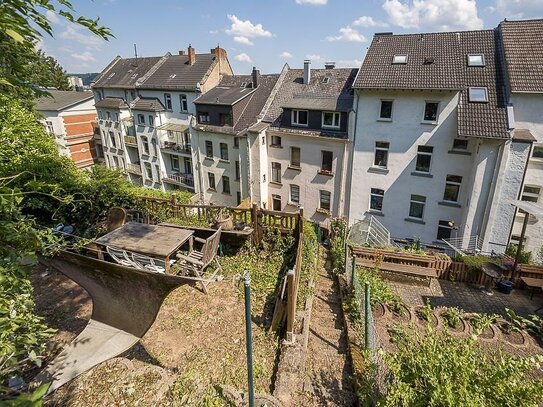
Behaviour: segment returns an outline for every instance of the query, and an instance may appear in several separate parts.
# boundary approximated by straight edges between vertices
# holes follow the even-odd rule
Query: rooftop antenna
[[[137,51],[137,46],[134,42],[134,52],[136,60],[136,64],[137,64],[137,60],[138,56]]]

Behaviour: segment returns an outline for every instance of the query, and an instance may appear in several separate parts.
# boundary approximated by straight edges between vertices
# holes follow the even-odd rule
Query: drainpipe
[[[354,111],[354,123],[352,132],[353,134],[352,142],[350,150],[348,166],[348,170],[346,178],[346,183],[349,187],[346,191],[346,205],[345,216],[347,219],[349,225],[350,211],[350,206],[352,191],[352,180],[354,164],[354,155],[356,142],[357,128],[357,124],[359,101],[359,91],[355,90],[354,96],[355,94],[356,108],[352,110]]]
[[[195,130],[193,126],[193,121],[195,120],[195,116],[191,115],[189,122],[189,129],[191,134],[191,146],[196,146],[195,154],[194,157],[196,158],[194,166],[195,172],[198,174],[199,194],[200,205],[201,204],[205,203],[205,198],[203,190],[204,190],[203,182],[202,167],[202,162],[200,153],[199,134],[198,130]],[[195,136],[195,144],[192,139],[192,136]]]

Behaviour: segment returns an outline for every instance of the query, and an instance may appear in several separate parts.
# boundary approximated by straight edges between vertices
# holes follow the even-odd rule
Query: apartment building
[[[207,203],[235,206],[251,196],[255,178],[251,171],[249,134],[258,134],[263,131],[259,124],[272,96],[276,91],[281,74],[263,75],[254,67],[251,75],[236,75],[224,77],[217,87],[210,90],[194,101],[196,108],[196,120],[191,132],[194,136],[194,146],[198,159],[199,179],[201,195],[200,200]]]
[[[400,238],[417,238],[425,242],[439,242],[444,238],[458,238],[465,243],[477,235],[481,250],[504,252],[515,211],[511,203],[519,193],[531,145],[520,133],[512,131],[513,121],[506,104],[503,63],[499,50],[499,39],[496,30],[477,31],[399,35],[387,33],[375,35],[354,85],[355,91],[354,109],[356,113],[349,218],[351,223],[373,215],[390,230],[392,236]]]
[[[325,69],[311,69],[310,61],[304,61],[304,69],[291,69],[287,67],[276,94],[263,120],[268,126],[263,136],[252,138],[251,143],[254,178],[261,181],[254,184],[253,202],[258,202],[261,206],[280,211],[296,211],[299,207],[303,207],[305,217],[326,226],[331,216],[345,216],[345,197],[347,193],[349,137],[352,132],[352,108],[353,104],[352,85],[358,69],[336,69],[333,63],[327,64]]]
[[[541,67],[543,63],[543,20],[511,21],[503,21],[498,28],[503,48],[503,55],[506,67],[506,85],[509,109],[514,113],[514,133],[523,135],[527,142],[534,141],[530,154],[521,192],[517,198],[527,201],[540,203],[542,199],[543,181],[543,122],[541,118],[543,110],[543,75]],[[526,232],[524,245],[527,249],[535,254],[543,244],[543,227],[542,222],[530,217]],[[511,233],[511,240],[514,244],[519,242],[524,218],[524,214],[519,210],[516,214]]]
[[[84,92],[49,90],[50,96],[41,97],[37,100],[35,108],[43,117],[42,122],[48,133],[54,136],[60,154],[70,157],[79,168],[86,168],[93,165],[102,154],[99,146],[97,152],[95,143],[96,111],[94,107],[93,93],[89,92]]]
[[[198,184],[194,182],[195,170],[189,120],[195,113],[194,100],[201,94],[216,86],[223,76],[232,75],[232,70],[227,58],[226,51],[218,47],[211,50],[209,54],[196,54],[195,49],[189,45],[188,50],[175,55],[168,53],[162,57],[116,59],[108,65],[92,85],[95,95],[100,127],[102,133],[107,166],[124,169],[132,182],[148,187],[164,190],[180,189],[197,192]]]

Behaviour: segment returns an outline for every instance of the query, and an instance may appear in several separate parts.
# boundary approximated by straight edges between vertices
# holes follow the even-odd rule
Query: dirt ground
[[[117,405],[199,405],[220,406],[224,404],[215,386],[219,384],[227,384],[241,390],[247,387],[246,366],[244,306],[242,287],[234,283],[231,277],[211,285],[209,295],[203,294],[199,289],[189,286],[180,287],[169,295],[163,305],[154,324],[141,341],[123,356],[131,363],[130,370],[123,361],[112,365],[104,363],[60,389],[54,395],[48,405],[78,406]],[[38,314],[43,315],[49,325],[59,330],[50,341],[49,360],[66,344],[82,331],[91,315],[92,307],[90,299],[85,290],[58,272],[37,269],[33,276]],[[264,326],[254,322],[268,319],[253,312],[254,366],[256,391],[270,394],[278,341],[275,335],[267,333]],[[150,375],[159,375],[172,384],[160,401],[148,398],[143,391]],[[150,372],[146,370],[148,366],[157,366],[159,370]],[[124,385],[112,386],[112,380],[117,384]],[[124,374],[124,369],[131,372]]]

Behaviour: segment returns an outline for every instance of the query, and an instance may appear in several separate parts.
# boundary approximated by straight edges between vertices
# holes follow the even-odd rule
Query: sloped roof
[[[226,105],[230,106],[234,104],[252,93],[256,90],[251,88],[238,86],[230,87],[219,85],[198,97],[193,103],[198,104]]]
[[[120,88],[135,88],[136,82],[142,77],[156,64],[160,61],[162,57],[151,57],[125,58],[117,57],[109,66],[105,68],[99,76],[95,80],[91,86],[101,88],[101,87]]]
[[[140,83],[138,83],[138,88],[147,89],[162,89],[195,91],[197,83],[201,83],[212,66],[215,62],[216,58],[215,54],[196,54],[194,65],[188,65],[188,55],[170,55],[146,78]]]
[[[148,98],[138,97],[129,104],[133,110],[152,111],[158,112],[166,110],[160,100],[156,98]]]
[[[124,100],[125,99],[119,98],[107,97],[95,103],[95,107],[106,108],[116,109],[123,108],[127,108],[128,106]]]
[[[50,96],[44,96],[39,98],[36,102],[35,109],[39,111],[60,111],[88,100],[93,99],[93,92],[60,91],[56,90],[48,90]]]
[[[543,92],[543,19],[535,20],[513,21],[506,20],[500,23],[499,28],[502,38],[509,81],[510,90],[513,92],[532,92],[536,93]]]
[[[504,88],[503,64],[497,51],[499,45],[497,31],[492,30],[397,35],[385,34],[375,35],[353,87],[363,89],[406,89],[429,90],[449,90],[460,91],[460,99],[458,107],[458,135],[468,137],[497,138],[509,138]],[[487,87],[489,103],[470,103],[468,97],[469,87]],[[467,66],[467,54],[484,54],[485,66]],[[394,55],[407,55],[407,64],[392,64]]]

